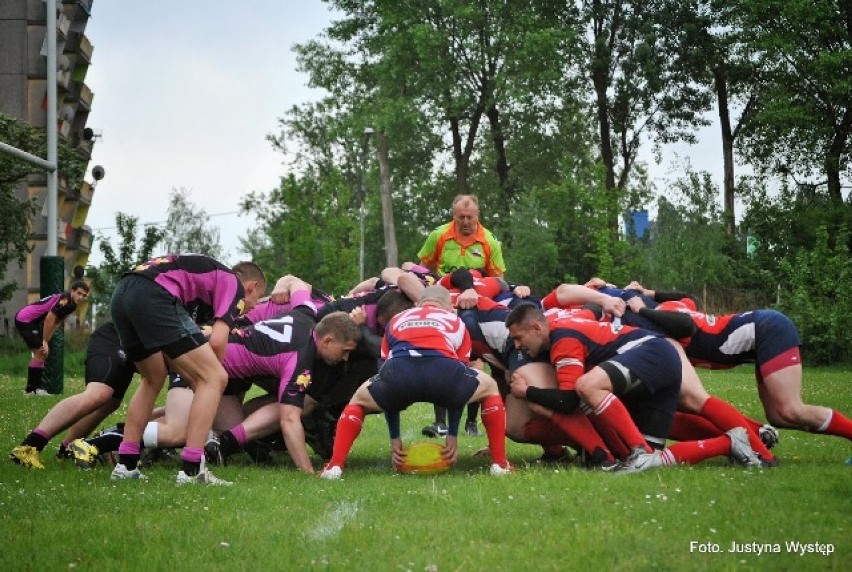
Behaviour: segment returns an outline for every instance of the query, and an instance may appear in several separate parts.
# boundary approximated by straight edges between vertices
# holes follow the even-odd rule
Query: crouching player
[[[449,291],[439,286],[430,286],[424,290],[416,307],[399,314],[390,321],[382,345],[382,356],[385,360],[378,374],[360,386],[341,415],[337,427],[332,457],[320,474],[323,479],[335,480],[340,478],[347,457],[362,428],[366,413],[385,412],[391,440],[392,458],[395,467],[401,466],[406,458],[400,434],[400,412],[415,402],[428,402],[448,408],[451,412],[443,457],[451,464],[457,460],[457,436],[463,406],[472,401],[480,401],[482,405],[482,419],[486,429],[492,461],[490,472],[495,476],[509,473],[512,469],[506,458],[505,441],[505,409],[496,382],[488,374],[468,367],[471,343],[465,324],[453,313]]]

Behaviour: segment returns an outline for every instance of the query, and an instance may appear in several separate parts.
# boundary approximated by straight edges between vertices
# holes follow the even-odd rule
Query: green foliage
[[[719,192],[708,173],[697,173],[687,166],[685,175],[674,182],[668,192],[676,203],[662,196],[658,200],[656,227],[650,242],[639,246],[643,256],[635,277],[645,284],[651,284],[660,289],[673,289],[690,292],[701,292],[706,287],[711,289],[736,283],[732,271],[732,262],[726,251],[727,240],[722,216],[718,203]]]
[[[16,187],[14,183],[0,183],[0,303],[7,301],[12,297],[18,285],[13,282],[4,282],[6,272],[9,264],[15,262],[21,267],[25,264],[27,255],[30,249],[28,239],[30,231],[30,220],[35,215],[36,209],[35,199],[23,200],[18,199],[15,192]]]
[[[809,363],[826,364],[852,362],[852,338],[849,334],[849,318],[852,314],[852,292],[848,286],[852,281],[852,254],[848,242],[848,235],[845,226],[834,241],[830,240],[826,227],[822,226],[816,230],[816,241],[813,248],[800,250],[781,261],[780,268],[786,286],[780,307],[798,326],[802,340],[804,357]]]
[[[556,228],[542,216],[544,212],[540,205],[533,197],[523,198],[515,211],[512,249],[506,252],[507,276],[514,282],[527,285],[535,292],[547,292],[563,281],[564,277],[558,263],[558,249],[555,243]]]
[[[852,152],[852,76],[852,30],[849,25],[852,9],[845,0],[739,0],[734,3],[739,26],[746,31],[753,61],[759,62],[759,81],[754,115],[743,127],[738,147],[745,158],[769,172],[780,169],[801,179],[825,186],[834,204],[842,203],[841,179],[852,176],[849,159]]]
[[[329,171],[321,179],[308,175],[298,178],[294,174],[282,180],[279,188],[269,193],[254,193],[245,198],[241,208],[256,213],[263,239],[243,243],[254,261],[262,267],[269,277],[293,274],[326,291],[337,293],[347,292],[357,282],[359,234],[358,220],[352,207],[352,192],[339,171]]]
[[[155,254],[154,250],[163,238],[164,231],[154,226],[144,226],[141,237],[137,236],[138,218],[118,211],[116,215],[116,224],[119,241],[117,251],[109,241],[102,239],[98,241],[104,260],[98,267],[88,267],[86,274],[91,280],[92,288],[90,301],[98,311],[96,318],[99,322],[110,317],[109,305],[116,285],[121,276],[137,263],[148,260]]]
[[[37,206],[35,198],[27,199],[20,198],[17,194],[18,185],[29,175],[43,172],[39,167],[4,152],[0,152],[0,304],[10,299],[18,285],[4,282],[5,274],[9,264],[16,263],[22,267],[30,250],[29,238],[32,218],[36,213]],[[41,129],[34,128],[14,118],[0,114],[0,141],[41,158],[47,158],[46,131]],[[68,189],[78,189],[82,182],[88,160],[65,142],[60,142],[58,146],[58,161],[60,182]]]
[[[776,193],[770,193],[761,179],[746,179],[741,186],[746,208],[740,227],[741,232],[752,238],[753,249],[751,256],[755,264],[771,275],[778,275],[780,261],[795,255],[800,250],[812,250],[817,242],[817,230],[821,227],[826,227],[831,243],[837,238],[840,226],[852,227],[852,203],[848,202],[836,206],[825,190],[806,185],[793,187],[784,186]]]

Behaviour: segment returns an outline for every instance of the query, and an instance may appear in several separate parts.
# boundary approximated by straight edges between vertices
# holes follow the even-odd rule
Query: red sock
[[[678,411],[675,414],[673,425],[668,437],[673,440],[680,441],[691,441],[716,437],[720,436],[725,433],[704,417],[697,415]]]
[[[745,427],[747,431],[751,448],[765,460],[770,461],[775,459],[774,455],[769,451],[762,441],[757,433],[734,406],[729,403],[712,396],[704,404],[700,414],[724,432],[739,426]]]
[[[353,444],[361,431],[365,414],[364,408],[358,405],[349,404],[344,409],[338,421],[336,429],[336,433],[333,446],[332,456],[327,466],[336,466],[343,467]]]
[[[630,450],[638,447],[650,452],[651,450],[623,404],[613,393],[609,393],[595,409],[593,414],[603,425],[611,429]],[[596,428],[602,426],[596,424]]]
[[[592,424],[605,443],[608,450],[616,457],[620,459],[624,459],[631,453],[630,448],[617,433],[614,428],[603,422],[589,410],[586,414]]]
[[[743,418],[747,423],[747,428],[749,427],[759,434],[759,430],[763,427],[763,423],[755,419],[749,417],[743,414]]]
[[[565,414],[555,413],[550,417],[551,421],[559,427],[564,433],[568,435],[571,441],[576,443],[585,450],[588,454],[592,454],[595,450],[599,448],[609,452],[606,445],[587,416],[581,410],[571,414]]]
[[[731,439],[726,435],[718,437],[695,441],[688,441],[675,443],[666,449],[677,463],[695,464],[712,457],[730,454],[731,446]]]
[[[836,410],[832,410],[830,419],[826,428],[820,432],[827,434],[846,438],[852,440],[852,420],[846,417]]]
[[[508,463],[506,456],[505,436],[506,424],[506,414],[504,405],[502,399],[499,395],[493,395],[484,398],[481,402],[481,416],[483,424],[486,430],[492,462],[497,464],[502,467],[506,467]]]
[[[546,455],[556,457],[561,455],[564,449],[564,445],[575,445],[563,431],[548,418],[542,417],[533,417],[524,425],[523,430],[524,440],[527,442],[541,445]]]

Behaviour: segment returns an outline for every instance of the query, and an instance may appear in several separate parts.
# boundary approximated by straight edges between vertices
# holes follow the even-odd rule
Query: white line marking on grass
[[[359,503],[355,502],[344,501],[336,504],[333,509],[322,516],[318,525],[308,533],[308,537],[312,540],[325,540],[339,534],[346,524],[354,519],[360,509]]]

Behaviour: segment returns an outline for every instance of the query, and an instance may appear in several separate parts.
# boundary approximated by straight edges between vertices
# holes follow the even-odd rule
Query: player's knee
[[[709,396],[694,392],[682,386],[678,401],[679,409],[691,413],[700,413],[704,404],[707,400]]]
[[[801,425],[801,408],[794,404],[781,404],[766,412],[768,421],[773,425],[779,427],[795,427]]]
[[[481,373],[477,376],[479,383],[479,389],[477,393],[482,396],[499,395],[499,392],[497,384],[495,380],[486,374]]]
[[[577,381],[575,385],[575,390],[582,401],[588,401],[596,392],[600,391],[601,387],[597,380],[589,376],[581,376]]]

